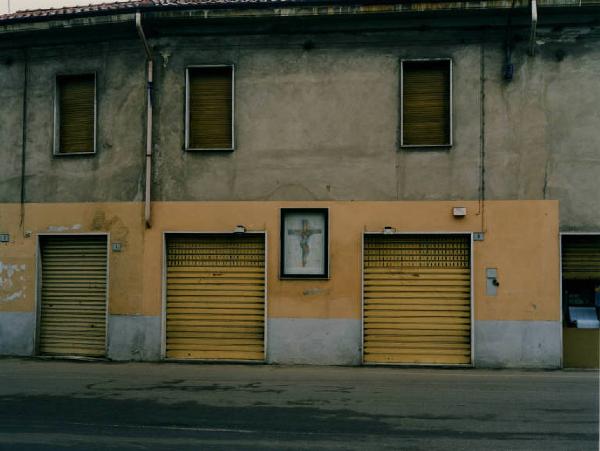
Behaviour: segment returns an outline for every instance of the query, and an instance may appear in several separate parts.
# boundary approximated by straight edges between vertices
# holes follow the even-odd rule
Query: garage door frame
[[[230,229],[225,231],[165,231],[162,235],[162,250],[161,281],[162,285],[161,290],[162,303],[161,310],[161,343],[160,356],[161,360],[172,362],[181,362],[185,363],[206,361],[235,362],[250,364],[255,363],[261,364],[267,361],[268,327],[268,255],[268,237],[266,231],[258,231],[232,232]],[[263,360],[254,362],[246,360],[222,359],[171,359],[166,357],[166,337],[167,305],[167,267],[168,261],[167,248],[167,241],[169,236],[184,235],[201,235],[205,236],[216,235],[229,235],[233,236],[238,234],[243,235],[262,235],[264,238],[264,309]]]
[[[35,297],[35,310],[34,345],[34,355],[38,356],[40,347],[41,308],[42,306],[42,240],[46,237],[75,237],[98,236],[104,236],[106,240],[107,251],[106,264],[105,315],[105,327],[104,354],[106,358],[108,347],[108,333],[109,303],[110,295],[109,291],[110,283],[110,245],[111,241],[109,232],[86,232],[82,233],[36,233],[35,268],[35,279],[34,283]],[[70,357],[66,355],[64,356],[58,356],[58,358]],[[91,359],[99,359],[95,357],[88,357]],[[53,356],[47,356],[49,359]]]
[[[596,232],[559,232],[559,275],[560,305],[560,345],[561,353],[560,368],[564,367],[564,354],[563,356],[564,348],[563,325],[564,320],[563,315],[563,237],[574,236],[589,236],[600,237],[600,231]]]
[[[390,231],[380,232],[363,232],[361,243],[361,253],[360,257],[361,269],[361,364],[371,366],[418,366],[431,367],[438,366],[445,367],[449,366],[456,367],[474,367],[475,359],[474,309],[474,269],[473,232],[453,231],[436,232]],[[364,266],[365,250],[365,237],[373,235],[415,235],[424,236],[451,235],[462,235],[469,236],[470,256],[469,255],[470,273],[470,329],[471,349],[470,358],[472,363],[466,364],[446,364],[424,363],[365,363],[365,329],[364,325],[365,321],[365,287],[364,276],[365,270]]]

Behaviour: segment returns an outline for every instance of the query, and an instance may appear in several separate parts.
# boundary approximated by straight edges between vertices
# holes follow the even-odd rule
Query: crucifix
[[[302,256],[302,266],[305,267],[307,262],[307,257],[310,251],[310,248],[308,243],[309,239],[313,235],[322,233],[320,229],[311,229],[309,226],[309,221],[303,218],[302,223],[302,229],[288,230],[288,235],[295,235],[299,237],[299,242],[301,250]]]

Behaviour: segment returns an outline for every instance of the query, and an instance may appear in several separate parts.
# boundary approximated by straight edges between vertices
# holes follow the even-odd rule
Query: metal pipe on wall
[[[485,164],[486,150],[485,146],[486,142],[486,137],[485,133],[486,129],[485,103],[486,89],[485,59],[487,54],[485,52],[486,38],[483,34],[480,46],[480,134],[479,169],[479,183],[478,204],[479,206],[477,215],[480,215],[481,222],[480,229],[481,233],[486,233],[485,213],[486,191],[485,181],[486,169]]]
[[[535,53],[536,33],[538,19],[537,4],[536,0],[531,0],[531,25],[530,36],[529,53],[532,57]]]
[[[146,55],[147,75],[147,111],[145,169],[145,189],[144,214],[145,224],[147,228],[151,228],[151,197],[152,175],[152,139],[153,117],[153,57],[142,26],[142,16],[139,10],[136,14],[136,28],[139,36],[143,43]]]
[[[25,189],[26,169],[27,128],[27,117],[28,113],[27,109],[28,105],[27,101],[28,91],[29,61],[29,57],[27,49],[23,49],[23,74],[24,78],[23,85],[22,120],[22,136],[21,163],[20,186],[20,224],[21,230],[24,234],[25,210],[25,197],[26,193]]]

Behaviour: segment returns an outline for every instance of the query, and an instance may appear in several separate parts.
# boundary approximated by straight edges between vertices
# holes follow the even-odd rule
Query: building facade
[[[0,129],[0,282],[0,354],[102,357],[117,360],[230,360],[320,364],[415,364],[534,367],[594,364],[599,334],[590,316],[587,329],[578,328],[571,306],[593,311],[600,292],[600,136],[598,132],[599,10],[594,4],[496,2],[440,3],[214,2],[161,2],[156,0],[0,17],[0,108],[3,125]],[[571,266],[563,272],[560,256]]]

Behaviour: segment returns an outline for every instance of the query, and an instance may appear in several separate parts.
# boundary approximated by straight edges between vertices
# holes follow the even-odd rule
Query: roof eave
[[[428,1],[416,0],[404,2],[380,0],[376,1],[365,0],[361,2],[353,3],[334,1],[303,4],[290,4],[275,6],[263,4],[242,7],[223,6],[168,7],[152,5],[140,8],[129,8],[122,10],[89,11],[65,15],[38,16],[0,21],[0,35],[15,33],[74,28],[123,23],[135,20],[135,12],[140,11],[156,20],[163,18],[174,19],[180,18],[208,20],[213,19],[229,19],[283,17],[345,16],[383,14],[438,13],[454,11],[463,11],[504,10],[512,7],[521,8],[529,6],[529,0],[516,0],[514,4],[512,0],[484,0],[451,2],[447,1]],[[538,8],[557,7],[567,7],[596,6],[600,5],[600,0],[539,0]]]

